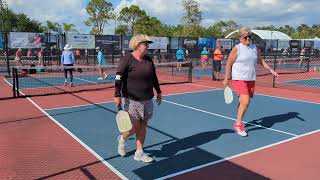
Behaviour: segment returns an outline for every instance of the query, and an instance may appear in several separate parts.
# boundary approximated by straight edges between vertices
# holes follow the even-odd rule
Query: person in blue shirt
[[[97,57],[99,69],[100,75],[101,77],[98,78],[98,80],[103,80],[107,79],[108,75],[105,71],[106,65],[106,60],[104,55],[101,49],[99,48],[101,47],[97,47],[96,50],[98,54]]]
[[[71,46],[68,44],[66,44],[62,53],[61,60],[61,64],[64,68],[64,77],[65,79],[64,86],[67,86],[68,78],[68,71],[70,75],[70,85],[72,88],[73,84],[73,69],[72,67],[75,63],[75,58],[73,53],[72,50]],[[71,66],[70,68],[66,68],[69,66]]]
[[[182,64],[182,63],[184,59],[184,50],[183,52],[182,48],[178,48],[180,49],[176,52],[177,62],[178,60],[177,68],[180,72]]]
[[[206,68],[207,63],[209,59],[209,53],[206,47],[204,47],[202,53],[201,51],[201,55],[202,67],[204,71]]]

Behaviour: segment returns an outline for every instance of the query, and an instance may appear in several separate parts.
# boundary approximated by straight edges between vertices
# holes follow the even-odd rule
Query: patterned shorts
[[[149,120],[152,118],[153,112],[153,103],[151,98],[151,100],[141,101],[136,101],[125,98],[124,99],[123,103],[124,101],[123,107],[124,105],[124,110],[128,112],[132,121],[145,120]]]

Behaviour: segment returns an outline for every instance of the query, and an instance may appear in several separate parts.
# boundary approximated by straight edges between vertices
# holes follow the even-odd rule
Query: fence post
[[[93,51],[93,57],[94,65],[96,65],[96,57],[95,59],[96,55],[96,51]]]
[[[112,39],[112,65],[114,65],[114,41],[115,41],[113,36]]]
[[[192,68],[193,70],[192,62],[189,62],[189,73],[188,82],[191,83],[192,83]]]

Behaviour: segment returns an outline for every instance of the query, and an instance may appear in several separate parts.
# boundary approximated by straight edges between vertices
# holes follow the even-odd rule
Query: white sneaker
[[[117,142],[118,140],[118,150],[119,156],[120,154],[123,158],[126,154],[125,143],[125,141],[123,141],[121,137],[123,136],[119,135],[118,138]]]
[[[101,77],[99,78],[97,79],[99,80],[103,80],[103,78]]]
[[[153,161],[153,158],[152,158],[143,152],[138,153],[136,152],[134,156],[134,160],[139,161],[146,162],[144,163],[149,163]]]

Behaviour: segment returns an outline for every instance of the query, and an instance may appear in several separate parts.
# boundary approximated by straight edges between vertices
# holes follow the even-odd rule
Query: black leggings
[[[213,68],[215,72],[220,72],[221,70],[221,61],[219,60],[213,60]]]
[[[64,71],[64,77],[66,81],[68,77],[67,75],[69,71],[70,78],[70,82],[73,82],[73,70],[75,69],[71,68],[65,68]],[[65,67],[72,66],[74,65],[72,64],[64,64],[63,66]]]

